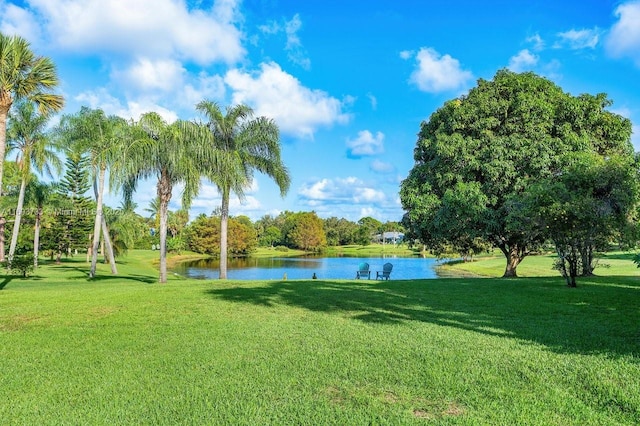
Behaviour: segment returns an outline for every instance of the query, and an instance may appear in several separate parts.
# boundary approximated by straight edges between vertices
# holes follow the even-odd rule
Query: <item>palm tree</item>
[[[10,109],[15,100],[27,99],[37,103],[40,114],[44,115],[61,110],[63,106],[63,97],[50,92],[59,84],[55,66],[49,58],[35,56],[26,40],[18,36],[6,36],[0,33],[0,196],[2,192],[2,180],[6,147],[7,120]]]
[[[101,230],[106,242],[110,238],[103,215],[103,202],[107,168],[111,168],[112,172],[120,166],[125,159],[123,155],[123,147],[128,137],[128,121],[115,116],[108,116],[100,109],[93,110],[83,106],[77,114],[68,116],[63,116],[57,130],[57,135],[66,146],[80,152],[86,153],[91,162],[96,200],[96,208],[91,253],[91,267],[89,275],[92,279],[96,274],[97,261]],[[112,273],[117,274],[113,253],[107,253],[110,261]],[[110,183],[111,188],[115,187],[113,179]],[[107,249],[111,245],[107,243]]]
[[[51,196],[55,191],[56,184],[46,184],[37,181],[31,183],[27,188],[29,196],[36,209],[35,214],[34,237],[34,268],[38,268],[38,263],[40,240],[40,236],[41,224],[44,206]]]
[[[149,213],[149,219],[152,220],[156,229],[159,227],[160,198],[157,196],[151,200],[148,207],[143,210]]]
[[[22,217],[26,187],[32,177],[31,171],[32,167],[37,171],[52,176],[52,166],[59,173],[62,168],[62,163],[54,151],[50,149],[52,142],[45,134],[45,130],[48,120],[48,116],[37,113],[33,102],[21,101],[16,104],[15,112],[11,113],[7,133],[9,141],[9,152],[16,150],[17,154],[16,160],[21,178],[21,184],[9,252],[9,262],[13,258],[18,240],[18,235]]]
[[[193,197],[197,195],[200,185],[200,165],[206,153],[194,142],[197,138],[186,137],[185,134],[198,134],[198,129],[190,123],[182,122],[167,124],[156,112],[150,112],[142,115],[140,119],[135,126],[135,139],[122,154],[126,160],[126,164],[119,175],[114,177],[119,178],[122,183],[133,182],[130,188],[132,192],[140,180],[153,177],[157,178],[157,206],[151,205],[152,209],[156,210],[159,216],[160,250],[160,264],[159,283],[166,283],[167,279],[166,245],[168,213],[168,206],[171,199],[174,186],[183,183],[182,208],[188,208]]]
[[[196,105],[197,110],[206,116],[209,133],[207,140],[213,149],[229,154],[222,157],[230,160],[208,168],[206,175],[218,188],[222,196],[221,205],[220,279],[227,279],[227,233],[229,213],[229,199],[232,191],[242,199],[245,191],[250,185],[256,170],[272,178],[279,187],[282,197],[287,193],[290,183],[289,173],[282,161],[280,155],[279,129],[273,120],[263,117],[253,118],[253,109],[242,104],[227,108],[225,115],[216,103],[204,100]]]

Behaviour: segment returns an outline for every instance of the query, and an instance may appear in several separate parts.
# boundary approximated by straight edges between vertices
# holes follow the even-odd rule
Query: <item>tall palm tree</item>
[[[186,137],[187,133],[198,134],[198,130],[192,123],[180,122],[168,124],[156,112],[150,112],[142,115],[140,119],[135,126],[135,140],[121,153],[126,160],[126,165],[121,169],[121,173],[113,178],[119,178],[122,183],[134,182],[129,188],[133,191],[140,180],[156,177],[157,207],[159,218],[160,248],[160,264],[159,283],[166,283],[167,279],[166,245],[168,212],[168,206],[171,199],[174,186],[178,184],[184,184],[184,189],[182,195],[182,208],[188,208],[193,198],[197,195],[200,185],[200,165],[205,154],[204,150],[195,143],[197,138]]]
[[[89,275],[92,279],[96,274],[99,243],[101,232],[106,240],[110,237],[106,229],[106,222],[103,216],[103,201],[107,169],[116,170],[124,162],[123,149],[129,135],[128,130],[128,122],[120,117],[108,116],[100,109],[93,110],[83,106],[77,114],[63,116],[56,132],[62,143],[80,152],[86,153],[91,162],[93,179],[95,184],[96,207],[91,252],[91,266]],[[112,253],[107,255],[110,261],[112,273],[117,273],[114,257]],[[113,179],[109,185],[113,189]]]
[[[272,178],[279,187],[283,197],[289,191],[290,179],[288,170],[281,160],[280,151],[279,130],[274,121],[265,117],[254,118],[252,108],[242,104],[227,108],[225,115],[216,103],[204,100],[195,107],[207,118],[206,126],[210,133],[207,139],[213,149],[226,153],[229,161],[209,168],[205,175],[217,186],[221,194],[220,271],[220,279],[227,279],[227,236],[230,193],[233,192],[242,199],[245,191],[251,184],[254,171],[258,171]],[[224,167],[220,172],[219,166]]]
[[[10,109],[15,100],[27,99],[37,103],[40,113],[44,115],[61,110],[63,106],[63,97],[50,92],[58,85],[57,71],[54,64],[49,58],[36,56],[31,50],[29,44],[24,38],[17,36],[6,36],[0,32],[0,196],[2,192],[2,181],[6,148],[6,140],[7,120]]]
[[[24,100],[17,103],[15,110],[11,113],[7,131],[9,152],[17,151],[16,161],[21,178],[21,184],[9,252],[9,262],[13,258],[18,240],[18,235],[22,217],[26,187],[32,177],[32,167],[38,172],[52,176],[52,167],[59,173],[62,168],[62,163],[52,148],[52,141],[45,135],[45,129],[49,117],[38,113],[33,102]]]

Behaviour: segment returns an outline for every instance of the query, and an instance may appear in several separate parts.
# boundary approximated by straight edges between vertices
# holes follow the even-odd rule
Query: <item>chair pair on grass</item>
[[[391,263],[384,263],[382,271],[376,271],[376,279],[389,280],[390,278],[390,274],[392,270],[393,266]],[[364,262],[359,265],[358,270],[356,274],[356,279],[360,279],[362,277],[366,277],[370,280],[371,272],[369,268],[369,263]]]

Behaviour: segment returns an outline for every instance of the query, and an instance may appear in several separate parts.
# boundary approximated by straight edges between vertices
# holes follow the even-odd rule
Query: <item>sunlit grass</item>
[[[132,252],[119,266],[120,276],[112,278],[106,265],[100,265],[98,280],[88,280],[86,262],[68,260],[62,265],[45,265],[29,280],[5,278],[0,293],[0,418],[4,424],[252,424],[448,424],[607,425],[640,423],[640,286],[638,277],[608,276],[581,279],[577,289],[568,289],[561,277],[502,279],[456,279],[389,281],[195,281],[172,276],[167,285],[158,284],[154,260],[158,252]]]
[[[491,255],[487,255],[476,258],[471,262],[457,262],[442,266],[443,272],[447,275],[472,275],[482,277],[502,277],[506,264],[505,257],[498,252]],[[630,252],[610,252],[599,256],[596,263],[594,274],[600,276],[633,275],[640,276],[640,270],[632,260],[634,253]],[[560,277],[560,273],[553,269],[553,263],[556,258],[554,254],[535,256],[527,256],[517,268],[518,277]]]

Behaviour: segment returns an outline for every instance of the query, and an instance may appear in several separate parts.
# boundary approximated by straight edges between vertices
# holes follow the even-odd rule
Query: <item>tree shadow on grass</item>
[[[130,281],[135,281],[149,284],[158,282],[158,278],[147,275],[134,274],[118,275],[101,275],[91,278],[89,276],[89,271],[86,267],[82,268],[71,264],[61,264],[56,266],[59,270],[76,271],[77,275],[68,277],[67,280],[85,280],[91,282],[97,282],[113,280],[117,280],[121,281],[125,280]]]
[[[32,274],[25,277],[16,274],[16,275],[7,274],[0,278],[0,290],[2,290],[8,285],[14,281],[23,282],[27,282],[40,281],[44,279],[42,276],[34,275]]]
[[[368,281],[346,282],[316,280],[310,281],[277,281],[258,286],[233,282],[229,286],[207,290],[208,294],[218,299],[273,308],[284,305],[304,308],[311,311],[337,314],[367,323],[395,324],[411,321],[423,322],[496,336],[512,338],[543,345],[553,351],[584,354],[605,353],[621,355],[640,354],[640,281],[633,277],[591,277],[580,282],[577,289],[567,289],[562,278],[468,279],[415,280],[374,282]]]

